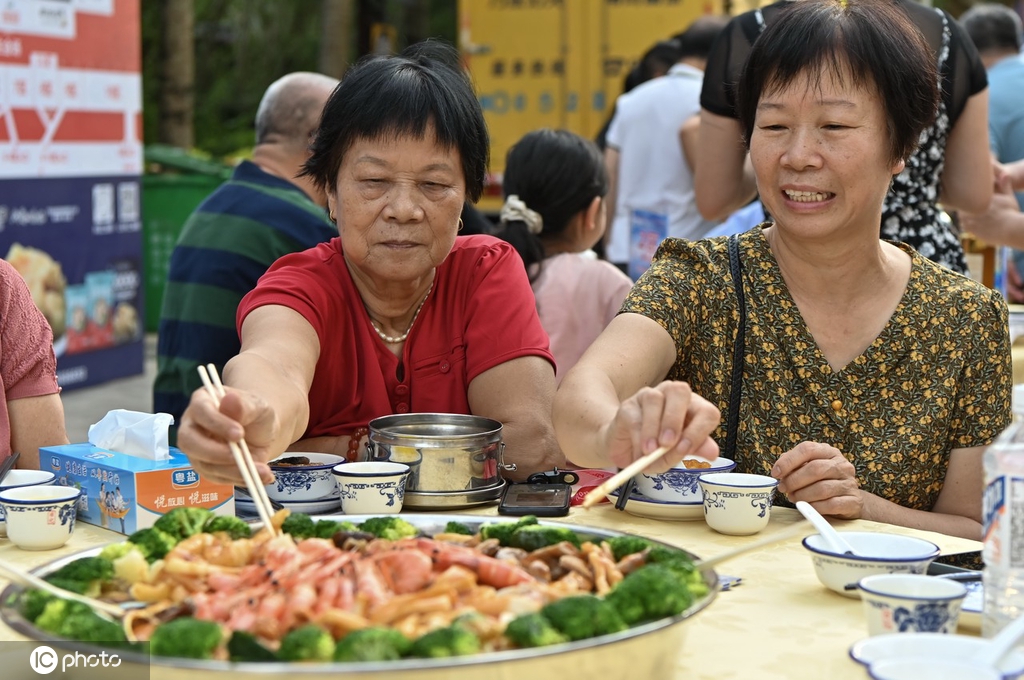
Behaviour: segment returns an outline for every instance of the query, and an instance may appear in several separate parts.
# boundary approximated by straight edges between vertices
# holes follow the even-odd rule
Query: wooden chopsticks
[[[249,493],[266,530],[273,536],[277,533],[272,523],[271,519],[274,513],[271,504],[254,463],[247,444],[243,438],[238,442],[227,442],[245,482]],[[215,365],[211,363],[205,367],[200,364],[198,371],[204,386],[218,408],[222,399],[226,392]]]
[[[660,447],[652,452],[636,460],[587,494],[580,506],[585,509],[590,507],[597,503],[625,482],[665,455],[669,451],[669,447]]]

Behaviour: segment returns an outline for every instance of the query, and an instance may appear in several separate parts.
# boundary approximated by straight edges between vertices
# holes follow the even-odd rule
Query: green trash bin
[[[177,148],[157,145],[152,145],[145,148],[145,158],[148,166],[175,170],[143,175],[142,179],[143,247],[143,262],[145,305],[145,331],[157,332],[163,296],[167,280],[170,256],[185,222],[197,206],[230,176],[231,169],[224,165],[196,158]]]

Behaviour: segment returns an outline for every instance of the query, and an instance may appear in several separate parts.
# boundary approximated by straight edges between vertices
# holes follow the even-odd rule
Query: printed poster
[[[35,302],[53,328],[59,382],[63,388],[85,387],[143,371],[141,193],[142,158],[140,9],[138,0],[0,0],[0,254],[25,277]]]

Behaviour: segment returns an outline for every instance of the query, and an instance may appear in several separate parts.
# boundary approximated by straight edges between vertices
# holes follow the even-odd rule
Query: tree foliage
[[[260,99],[267,86],[277,78],[291,71],[317,71],[322,31],[322,0],[194,0],[195,38],[194,138],[196,148],[217,158],[250,148],[253,142],[253,119]],[[430,35],[455,41],[457,0],[357,0],[357,27],[365,26],[364,17],[393,24],[398,32],[398,49],[403,49],[410,37],[419,38],[423,28],[423,16],[429,17],[427,24]],[[161,81],[159,70],[161,43],[162,1],[142,1],[143,99],[144,134],[146,143],[156,142]]]

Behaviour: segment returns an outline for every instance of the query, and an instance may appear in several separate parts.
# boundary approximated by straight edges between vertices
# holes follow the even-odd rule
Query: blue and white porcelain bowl
[[[878,532],[839,532],[856,554],[852,555],[839,554],[832,550],[818,533],[803,538],[802,544],[811,554],[815,572],[820,582],[831,590],[851,598],[861,597],[856,585],[862,578],[877,574],[924,574],[930,563],[940,554],[939,546],[921,538]]]
[[[333,473],[337,480],[341,496],[341,506],[344,514],[398,514],[403,506],[406,484],[410,469],[408,465],[399,463],[379,461],[373,462],[368,461],[341,464],[334,467]]]
[[[15,469],[10,471],[0,484],[0,492],[10,489],[29,486],[50,485],[55,483],[55,474],[49,471],[26,469]],[[1,505],[0,507],[0,537],[6,536],[6,529],[5,514]]]
[[[868,626],[868,632],[870,636],[898,633],[941,633],[946,634],[955,632],[961,606],[967,592],[964,584],[948,579],[941,579],[920,574],[877,574],[862,579],[858,582]]]
[[[682,503],[702,503],[703,494],[698,481],[705,474],[728,472],[736,468],[736,462],[720,456],[706,468],[689,468],[685,467],[685,460],[702,460],[689,457],[673,468],[663,473],[650,475],[644,474],[637,475],[635,479],[635,488],[644,496],[652,500]]]
[[[332,469],[346,460],[343,456],[333,454],[309,452],[288,452],[267,463],[275,476],[275,483],[266,486],[268,496],[275,501],[298,501],[302,502],[317,501],[339,497],[339,490]],[[309,464],[301,465],[280,465],[276,463],[299,457],[308,459]]]
[[[778,482],[775,478],[765,475],[738,473],[710,473],[698,478],[703,494],[703,507],[705,519],[708,525],[717,532],[729,535],[749,535],[757,533],[765,528],[769,522],[772,503]]]
[[[0,504],[6,513],[8,538],[17,546],[25,550],[48,550],[61,547],[68,541],[74,529],[77,515],[77,501],[81,492],[79,488],[48,485],[38,485],[10,489],[0,492]]]

